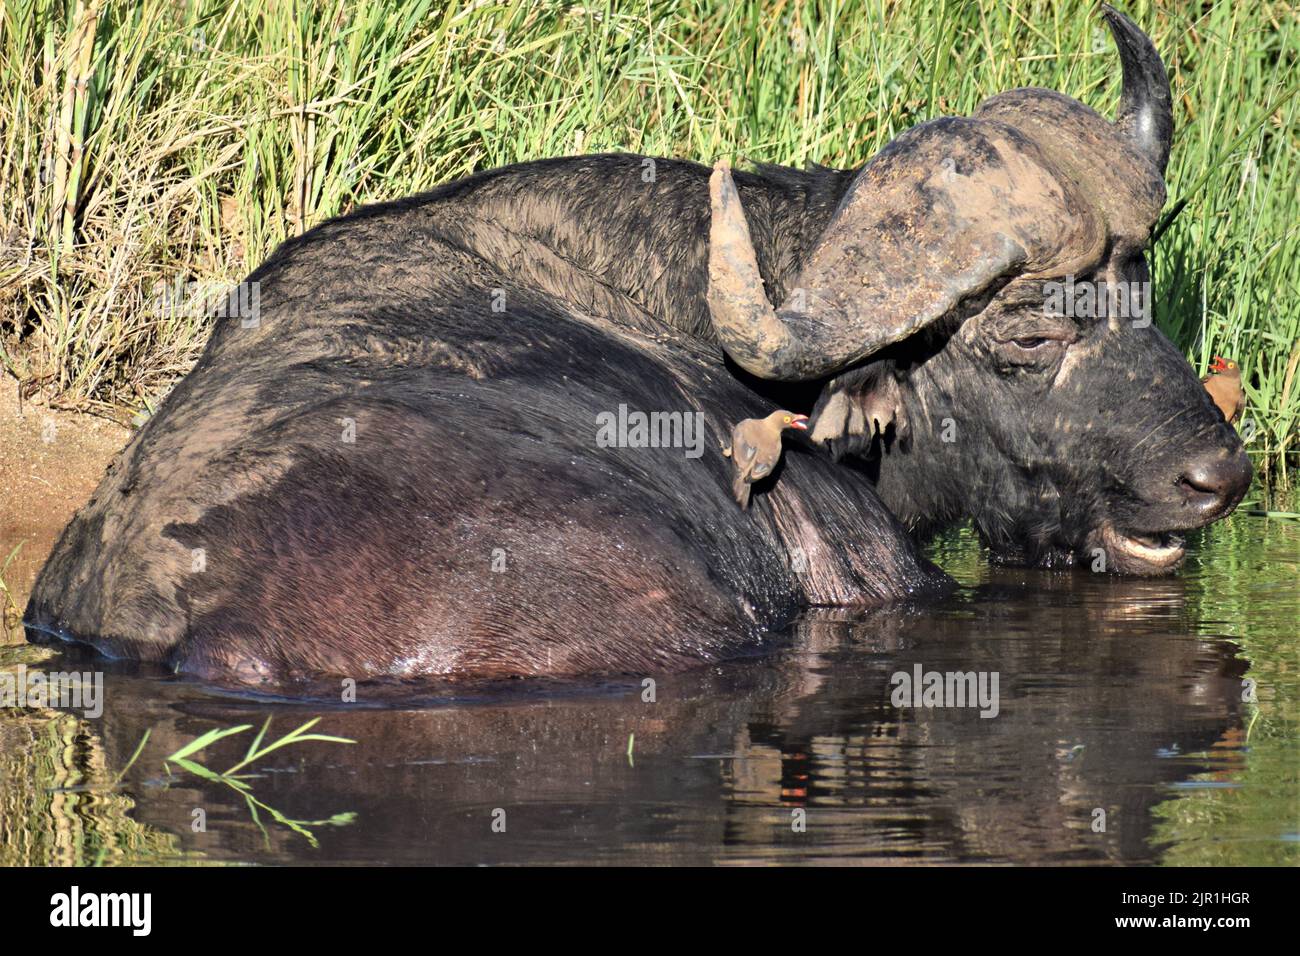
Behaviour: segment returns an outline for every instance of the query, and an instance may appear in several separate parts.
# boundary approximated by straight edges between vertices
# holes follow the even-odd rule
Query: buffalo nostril
[[[1252,478],[1252,468],[1249,458],[1243,449],[1233,453],[1224,449],[1210,455],[1203,456],[1186,467],[1178,482],[1192,503],[1207,511],[1236,504],[1246,492]]]
[[[1220,493],[1221,484],[1216,473],[1203,467],[1193,467],[1181,476],[1180,483],[1185,489],[1193,493],[1205,495],[1216,496]]]

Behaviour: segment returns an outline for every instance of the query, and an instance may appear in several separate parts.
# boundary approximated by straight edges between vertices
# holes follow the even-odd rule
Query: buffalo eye
[[[1045,337],[1020,337],[1012,340],[1014,345],[1026,351],[1037,349],[1049,343],[1051,340]]]
[[[985,345],[996,363],[1004,367],[1018,367],[1046,369],[1062,356],[1069,345],[1080,337],[1080,332],[1073,319],[1044,313],[1041,298],[1035,298],[1036,290],[1027,287],[1016,296],[999,305],[980,326]]]
[[[1065,349],[1075,337],[1066,329],[1041,329],[1007,330],[995,338],[994,352],[1006,366],[1046,368],[1062,355]]]

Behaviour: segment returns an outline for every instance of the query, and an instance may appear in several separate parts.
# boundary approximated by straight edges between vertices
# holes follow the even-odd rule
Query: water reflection
[[[361,741],[357,747],[308,745],[272,763],[255,785],[258,798],[299,819],[323,818],[347,809],[359,813],[355,826],[319,833],[320,852],[289,832],[272,830],[269,847],[240,801],[198,780],[183,780],[167,789],[146,782],[161,772],[155,761],[215,724],[255,723],[263,712],[279,711],[278,730],[298,725],[308,710],[208,697],[191,685],[111,673],[97,759],[109,768],[125,766],[145,729],[153,727],[135,819],[153,829],[181,835],[180,845],[215,859],[479,861],[618,859],[693,862],[833,857],[953,860],[1149,860],[1156,785],[1183,779],[1202,768],[1166,756],[1207,750],[1238,723],[1243,664],[1228,641],[1180,636],[1183,607],[1169,583],[1099,581],[1062,574],[1033,585],[998,579],[934,612],[812,616],[778,656],[656,681],[654,703],[643,702],[640,682],[616,682],[597,690],[561,687],[517,701],[511,687],[478,690],[480,700],[419,710],[330,710],[321,728]],[[896,709],[890,701],[892,673],[925,670],[998,672],[1001,712],[991,721],[968,709]],[[245,743],[214,750],[212,767],[237,761]],[[195,808],[205,809],[207,833],[190,832]],[[491,832],[492,811],[505,809],[506,833]],[[796,807],[806,810],[806,832],[795,832]],[[1106,813],[1104,833],[1091,828],[1098,807]]]
[[[0,805],[0,862],[311,862],[478,863],[531,862],[742,863],[791,861],[1088,863],[1222,860],[1224,839],[1261,848],[1264,863],[1295,859],[1294,729],[1297,532],[1280,525],[1242,545],[1227,566],[1203,560],[1180,578],[1145,581],[988,568],[961,535],[944,542],[942,560],[970,585],[939,607],[867,614],[816,613],[766,656],[656,680],[653,703],[637,677],[579,686],[530,683],[435,689],[419,708],[291,705],[238,698],[154,672],[109,671],[104,716],[91,722],[69,714],[0,711],[7,791]],[[273,736],[321,714],[320,731],[357,739],[356,746],[309,744],[276,752],[252,781],[258,799],[296,820],[317,820],[352,810],[355,824],[314,829],[319,849],[283,826],[259,827],[229,788],[181,774],[168,781],[161,758],[211,728],[274,718]],[[998,673],[999,714],[983,720],[975,709],[894,707],[890,676],[920,664],[923,670]],[[15,648],[3,661],[57,669],[78,664],[41,648]],[[221,742],[204,756],[218,770],[238,761],[249,742],[247,735]],[[150,742],[120,789],[99,789],[126,765],[147,729]],[[1242,693],[1246,677],[1261,682],[1259,706]],[[195,833],[196,810],[202,810],[207,829]]]

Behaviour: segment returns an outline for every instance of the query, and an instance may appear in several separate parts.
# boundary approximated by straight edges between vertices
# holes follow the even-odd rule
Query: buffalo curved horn
[[[811,380],[838,373],[945,316],[975,310],[1015,274],[1042,272],[1066,249],[1090,247],[1100,228],[1088,209],[1061,191],[1058,175],[1038,145],[997,119],[947,118],[931,120],[903,133],[859,171],[777,308],[765,292],[737,184],[725,162],[717,164],[710,180],[711,217],[707,301],[718,342],[738,365],[760,378],[788,381]],[[1163,172],[1173,132],[1169,90],[1163,64],[1148,38],[1127,18],[1108,6],[1104,13],[1118,45],[1123,66],[1123,92],[1114,127],[1128,146]]]
[[[1076,227],[1063,211],[1054,175],[1036,162],[1023,141],[1010,142],[1004,127],[969,118],[942,118],[913,127],[888,145],[856,176],[777,309],[765,293],[736,181],[724,160],[715,167],[710,182],[711,208],[708,305],[719,343],[737,364],[760,378],[788,381],[812,380],[833,374],[996,290],[1004,278],[1046,261],[1057,250],[1040,248],[1039,236],[1069,236]]]
[[[1124,138],[1163,174],[1170,154],[1173,126],[1170,89],[1165,67],[1151,40],[1127,17],[1111,6],[1103,4],[1103,12],[1119,50],[1122,66],[1122,92],[1115,123]]]

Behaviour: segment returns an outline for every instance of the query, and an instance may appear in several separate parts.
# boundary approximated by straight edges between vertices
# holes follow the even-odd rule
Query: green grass
[[[531,158],[614,149],[709,160],[723,154],[788,163],[860,164],[897,132],[934,115],[967,112],[994,92],[1026,84],[1060,89],[1109,113],[1117,99],[1118,60],[1095,5],[1061,0],[855,0],[844,2],[431,3],[141,0],[134,4],[7,0],[0,11],[0,359],[12,375],[62,405],[111,412],[124,420],[156,400],[193,361],[207,336],[202,318],[151,307],[156,284],[194,282],[211,289],[240,280],[283,239],[360,203],[401,196],[476,170]],[[1156,246],[1157,318],[1201,370],[1217,352],[1244,365],[1257,464],[1274,475],[1294,466],[1300,413],[1300,96],[1300,15],[1292,2],[1167,4],[1138,0],[1123,6],[1155,39],[1171,67],[1178,130],[1168,175],[1171,203],[1186,202]]]
[[[237,773],[282,747],[309,741],[350,744],[357,741],[330,735],[307,733],[321,718],[315,718],[269,744],[262,744],[272,720],[268,717],[248,748],[244,758],[223,772],[213,771],[193,758],[219,741],[251,729],[247,724],[224,728],[214,728],[167,756],[164,762],[169,768],[172,764],[204,780],[229,787],[244,799],[253,821],[262,832],[269,850],[270,834],[262,820],[261,813],[265,813],[274,821],[287,827],[305,838],[316,849],[319,844],[311,828],[323,826],[346,826],[356,821],[355,812],[343,812],[321,820],[294,820],[254,796],[249,775]],[[130,762],[135,761],[147,740],[147,733]]]

